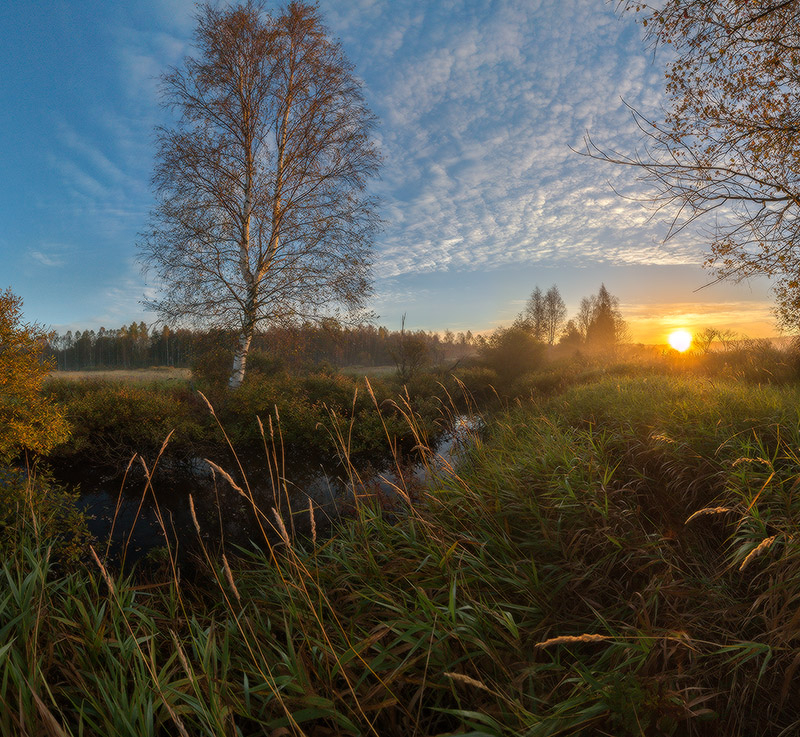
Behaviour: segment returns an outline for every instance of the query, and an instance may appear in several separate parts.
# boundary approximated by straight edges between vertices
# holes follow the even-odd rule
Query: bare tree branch
[[[582,154],[608,162],[637,168],[650,193],[644,197],[655,213],[672,212],[667,237],[672,239],[697,221],[710,222],[708,264],[720,279],[739,279],[759,273],[774,278],[778,317],[785,327],[800,327],[800,156],[800,2],[796,0],[671,0],[655,5],[634,0],[624,0],[617,5],[623,10],[637,12],[653,48],[668,45],[676,52],[666,71],[667,104],[663,121],[650,121],[632,108],[631,112],[643,136],[643,149],[630,155],[604,149],[587,135]]]

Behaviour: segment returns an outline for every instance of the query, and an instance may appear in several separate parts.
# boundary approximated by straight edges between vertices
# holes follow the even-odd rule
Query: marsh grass
[[[316,518],[314,505],[293,508],[278,496],[273,508],[255,510],[264,530],[257,544],[223,556],[203,548],[199,576],[185,577],[172,560],[161,580],[144,581],[110,572],[100,555],[81,568],[55,574],[54,552],[31,505],[15,527],[18,543],[0,567],[0,733],[12,735],[512,735],[790,735],[800,724],[797,685],[800,584],[800,449],[797,391],[651,376],[604,379],[538,404],[520,402],[471,431],[455,465],[436,456],[408,401],[374,402],[374,412],[393,443],[386,415],[405,418],[431,480],[423,490],[405,479],[401,452],[392,453],[397,469],[390,505],[348,465],[353,493],[348,514],[324,537],[299,522]],[[270,474],[281,476],[280,424],[276,416],[259,422]],[[345,464],[357,428],[351,416],[332,414],[330,427]],[[247,478],[235,464],[216,473],[239,488],[242,503],[255,505]]]

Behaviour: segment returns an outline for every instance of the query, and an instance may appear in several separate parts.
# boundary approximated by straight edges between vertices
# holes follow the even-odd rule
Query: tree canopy
[[[621,0],[620,7],[637,13],[653,46],[672,49],[666,72],[667,103],[663,121],[648,120],[635,110],[631,111],[645,136],[646,148],[632,155],[606,150],[587,137],[587,155],[638,168],[657,208],[670,207],[670,237],[698,219],[705,223],[710,244],[707,263],[721,279],[738,279],[757,274],[774,277],[779,316],[785,325],[800,326],[800,208],[800,99],[800,5],[794,0],[671,0],[655,3]]]
[[[142,256],[164,285],[164,295],[150,304],[166,322],[191,321],[240,333],[230,382],[240,384],[254,331],[259,323],[299,317],[315,318],[333,309],[347,314],[362,307],[370,291],[371,244],[378,223],[375,200],[365,192],[368,179],[376,173],[380,157],[370,137],[375,120],[364,102],[359,83],[339,44],[330,40],[316,7],[293,1],[279,14],[268,13],[263,4],[252,0],[224,10],[208,5],[200,6],[195,41],[197,54],[162,76],[163,104],[180,115],[175,126],[159,128],[154,180],[158,202],[142,245]]]

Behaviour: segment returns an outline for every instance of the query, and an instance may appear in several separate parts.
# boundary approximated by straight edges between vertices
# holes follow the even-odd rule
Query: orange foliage
[[[0,294],[0,460],[7,460],[22,450],[45,452],[68,435],[68,427],[62,411],[42,393],[43,382],[53,367],[51,362],[43,359],[47,336],[38,325],[23,323],[21,312],[22,300],[8,289]]]

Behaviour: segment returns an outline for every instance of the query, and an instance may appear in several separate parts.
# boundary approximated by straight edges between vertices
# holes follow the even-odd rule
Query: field
[[[77,381],[91,381],[98,380],[121,381],[137,383],[149,383],[157,381],[187,381],[191,379],[191,370],[187,368],[163,367],[153,367],[144,369],[81,370],[71,371],[54,371],[51,375],[51,379]]]
[[[271,542],[222,557],[209,549],[192,577],[177,572],[170,549],[144,579],[116,575],[98,547],[85,564],[65,568],[37,504],[35,483],[24,483],[2,573],[10,588],[4,602],[0,688],[0,729],[4,734],[379,735],[791,735],[800,723],[796,685],[800,551],[796,535],[800,512],[800,388],[761,386],[734,380],[615,372],[491,413],[451,467],[423,450],[434,480],[425,490],[399,487],[391,500],[363,487],[349,516],[326,537],[295,535],[293,521],[266,509],[261,519]]]

